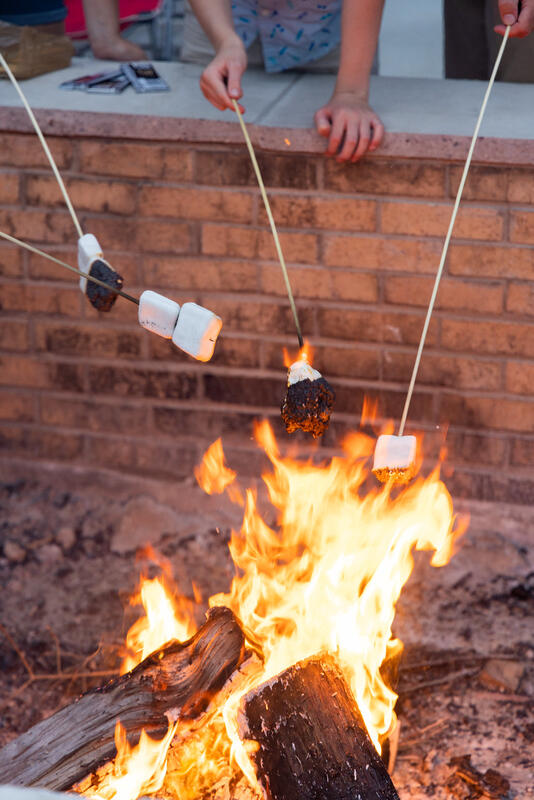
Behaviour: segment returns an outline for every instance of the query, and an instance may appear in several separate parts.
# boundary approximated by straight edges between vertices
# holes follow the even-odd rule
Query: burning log
[[[241,738],[254,740],[259,746],[252,757],[257,775],[268,800],[355,800],[398,800],[398,796],[385,767],[369,737],[353,696],[334,657],[324,655],[297,663],[266,683],[244,695],[240,711],[239,730]]]
[[[228,608],[218,607],[208,611],[206,622],[190,640],[184,643],[172,642],[143,661],[130,672],[111,681],[103,687],[89,691],[71,704],[35,726],[0,750],[0,782],[26,786],[39,786],[56,790],[67,790],[115,755],[114,728],[118,719],[130,734],[139,734],[141,730],[158,733],[167,728],[166,712],[170,712],[174,719],[194,719],[203,712],[214,695],[243,660],[245,651],[244,636],[232,612]]]

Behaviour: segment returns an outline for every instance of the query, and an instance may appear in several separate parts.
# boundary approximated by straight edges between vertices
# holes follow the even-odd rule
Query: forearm
[[[88,35],[92,46],[98,46],[100,42],[118,37],[120,33],[119,26],[119,15],[118,0],[83,0],[83,4]]]
[[[190,0],[191,7],[200,24],[216,50],[218,50],[223,43],[236,36],[231,10],[231,5],[230,0]]]
[[[336,93],[350,92],[359,94],[362,98],[367,100],[369,91],[369,78],[377,46],[383,8],[385,0],[343,0],[342,15],[342,29],[340,63],[335,89]]]

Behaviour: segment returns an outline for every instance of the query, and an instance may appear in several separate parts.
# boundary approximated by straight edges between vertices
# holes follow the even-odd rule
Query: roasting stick
[[[123,291],[116,288],[96,278],[81,271],[45,252],[8,234],[0,231],[0,237],[45,258],[70,271],[109,290],[139,306],[139,300]]]
[[[472,138],[456,197],[447,233],[445,239],[437,273],[425,320],[399,427],[398,436],[383,435],[378,438],[375,453],[373,471],[381,481],[408,482],[413,475],[416,452],[416,440],[414,436],[404,436],[404,431],[422,354],[442,275],[454,226],[480,128],[489,98],[510,32],[510,26],[507,26],[482,103]]]
[[[33,126],[51,166],[71,216],[79,238],[83,237],[83,231],[80,224],[55,161],[33,112],[21,88],[19,83],[15,77],[1,52],[0,53],[0,63],[5,71],[18,94],[29,116]]]
[[[277,253],[283,273],[286,288],[297,331],[297,333],[300,349],[304,346],[303,338],[297,312],[286,266],[274,220],[259,167],[251,141],[240,110],[236,100],[232,100],[245,140],[247,147],[258,182],[261,195],[263,200],[273,236]]]

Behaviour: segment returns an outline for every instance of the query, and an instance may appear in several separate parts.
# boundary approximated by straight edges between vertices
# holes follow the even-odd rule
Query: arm
[[[343,140],[343,145],[337,157],[339,161],[358,160],[368,149],[372,151],[380,144],[384,131],[382,123],[368,103],[370,73],[377,45],[384,0],[344,0],[342,11],[342,30],[340,64],[334,92],[329,102],[315,113],[315,121],[318,132],[329,139],[326,152],[330,155],[336,154]]]
[[[531,33],[534,28],[534,0],[523,0],[520,4],[520,10],[518,0],[498,0],[499,10],[503,24],[495,27],[495,31],[503,36],[507,26],[511,25],[510,36],[513,37],[523,38]]]
[[[190,0],[191,6],[200,24],[213,45],[216,52],[215,57],[203,72],[200,82],[201,89],[206,98],[215,106],[221,110],[228,108],[233,109],[232,99],[238,99],[242,96],[241,77],[247,66],[246,50],[241,40],[235,31],[231,11],[230,0]]]
[[[96,58],[124,61],[134,61],[146,58],[144,51],[135,43],[121,37],[120,33],[118,0],[83,0],[83,5],[87,31],[92,50]]]

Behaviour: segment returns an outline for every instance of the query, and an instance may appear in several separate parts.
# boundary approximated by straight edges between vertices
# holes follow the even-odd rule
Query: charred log
[[[251,691],[243,698],[240,714],[240,737],[257,741],[259,748],[252,756],[258,777],[268,800],[398,800],[398,796],[385,767],[369,737],[353,696],[335,659],[326,655],[299,662],[260,687]]]
[[[112,680],[104,686],[86,693],[69,705],[35,726],[0,750],[0,783],[41,787],[65,791],[115,755],[114,732],[116,722],[120,719],[129,736],[139,735],[142,728],[151,733],[163,733],[167,728],[166,711],[172,711],[173,718],[193,719],[202,713],[214,695],[243,660],[245,651],[244,636],[232,612],[226,608],[218,607],[210,610],[205,623],[187,643],[172,642],[147,658],[129,673]]]

